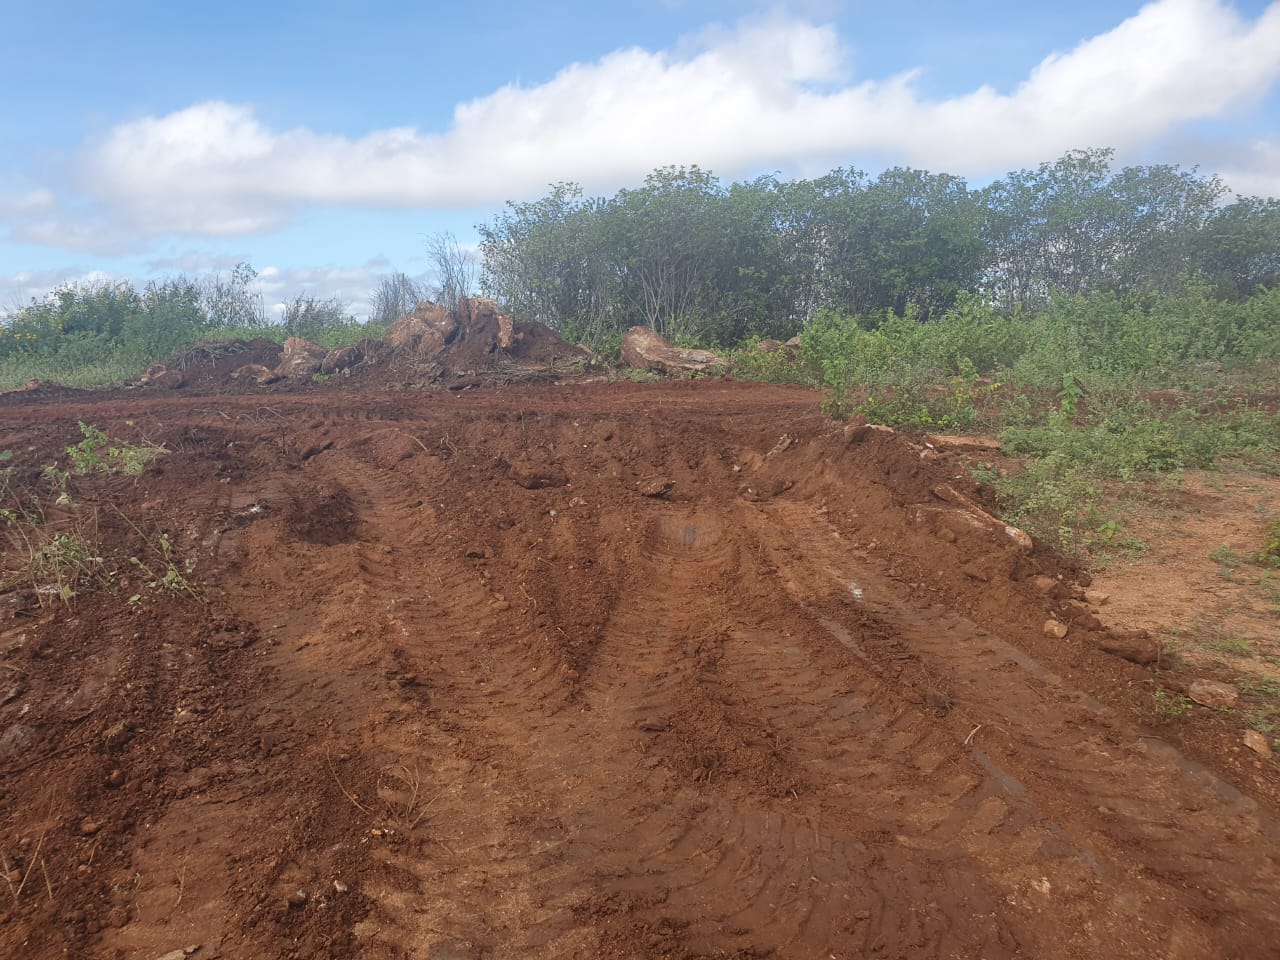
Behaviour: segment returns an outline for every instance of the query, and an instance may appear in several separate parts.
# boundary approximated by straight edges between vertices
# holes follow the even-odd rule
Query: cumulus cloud
[[[121,124],[85,149],[79,160],[81,190],[98,206],[99,218],[72,229],[55,216],[34,217],[13,227],[13,237],[76,246],[106,243],[122,223],[135,234],[243,235],[275,229],[304,207],[317,206],[472,208],[539,194],[549,182],[571,178],[597,190],[621,186],[666,163],[695,163],[729,176],[768,168],[813,169],[870,154],[937,170],[979,176],[1049,159],[1078,146],[1140,148],[1197,119],[1216,117],[1264,95],[1280,74],[1280,3],[1272,3],[1256,20],[1245,19],[1221,0],[1156,0],[1111,30],[1046,58],[1010,91],[984,87],[951,98],[931,99],[918,92],[914,71],[882,79],[851,79],[849,49],[833,27],[782,15],[706,32],[669,50],[623,49],[590,63],[571,64],[539,86],[510,85],[456,107],[450,127],[438,133],[400,126],[353,138],[300,129],[272,129],[247,105],[213,101]]]
[[[1216,165],[1225,182],[1240,196],[1280,197],[1280,139],[1260,139],[1225,152]]]
[[[48,213],[56,208],[57,202],[55,193],[50,188],[38,188],[0,197],[0,215],[9,216],[36,216]]]
[[[391,272],[390,264],[384,258],[376,258],[356,267],[321,266],[316,267],[283,268],[268,266],[259,271],[256,284],[270,316],[282,316],[286,304],[298,296],[312,297],[318,300],[337,299],[344,303],[351,314],[363,319],[368,316],[370,300],[383,276]]]

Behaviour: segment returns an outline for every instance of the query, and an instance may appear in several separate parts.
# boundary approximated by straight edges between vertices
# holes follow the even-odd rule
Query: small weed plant
[[[119,473],[133,477],[140,476],[147,466],[169,452],[164,446],[150,443],[136,444],[119,440],[113,440],[101,429],[81,422],[79,426],[83,439],[67,448],[67,453],[75,473],[82,475],[96,472]]]
[[[1172,723],[1182,718],[1191,710],[1193,703],[1189,697],[1183,695],[1171,694],[1161,689],[1156,689],[1151,694],[1151,709],[1152,719],[1158,723]]]
[[[1263,545],[1254,558],[1256,563],[1262,566],[1274,569],[1280,569],[1280,519],[1270,520],[1265,529]]]
[[[199,594],[188,578],[195,570],[195,562],[189,559],[180,565],[177,560],[173,545],[168,535],[161,533],[154,544],[159,555],[158,562],[150,563],[136,556],[128,558],[130,562],[141,574],[147,587],[153,590],[188,596],[198,600]],[[139,593],[130,598],[130,603],[137,603],[143,598]]]

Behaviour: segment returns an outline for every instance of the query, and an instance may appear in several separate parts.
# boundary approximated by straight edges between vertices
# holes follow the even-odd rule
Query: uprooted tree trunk
[[[721,373],[727,364],[721,357],[709,351],[671,347],[661,335],[648,327],[636,326],[628,331],[622,342],[621,355],[624,363],[634,368],[653,371],[665,374],[692,373]]]

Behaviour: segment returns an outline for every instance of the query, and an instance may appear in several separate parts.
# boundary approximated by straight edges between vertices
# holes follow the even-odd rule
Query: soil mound
[[[452,311],[438,304],[422,303],[416,311],[395,322],[384,339],[367,343],[364,363],[352,366],[352,376],[368,381],[391,382],[412,379],[454,387],[557,379],[572,370],[574,362],[590,358],[583,348],[570,344],[542,323],[517,321],[500,311],[493,299],[463,297]]]
[[[158,372],[153,367],[144,378],[144,382],[158,386],[199,389],[224,386],[230,382],[230,375],[243,366],[254,363],[273,369],[280,361],[282,350],[281,344],[262,338],[250,340],[234,338],[226,341],[203,341],[188,347],[166,360]],[[175,384],[173,374],[179,375]]]
[[[209,377],[223,384],[237,383],[241,388],[284,387],[338,376],[366,389],[412,385],[438,384],[456,389],[485,384],[505,384],[557,379],[571,372],[575,363],[591,357],[585,349],[569,344],[542,323],[517,321],[500,311],[492,299],[463,297],[453,309],[427,302],[392,324],[385,336],[330,350],[300,338],[289,338],[283,347],[259,356],[244,352],[242,361],[206,365]]]
[[[69,400],[91,396],[92,392],[64,386],[56,382],[34,378],[21,386],[0,392],[0,405],[22,404],[44,400]]]

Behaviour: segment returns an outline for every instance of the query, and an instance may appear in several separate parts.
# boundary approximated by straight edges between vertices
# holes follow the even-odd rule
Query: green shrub
[[[1280,520],[1272,520],[1266,526],[1263,545],[1255,557],[1256,562],[1266,567],[1280,568]]]

